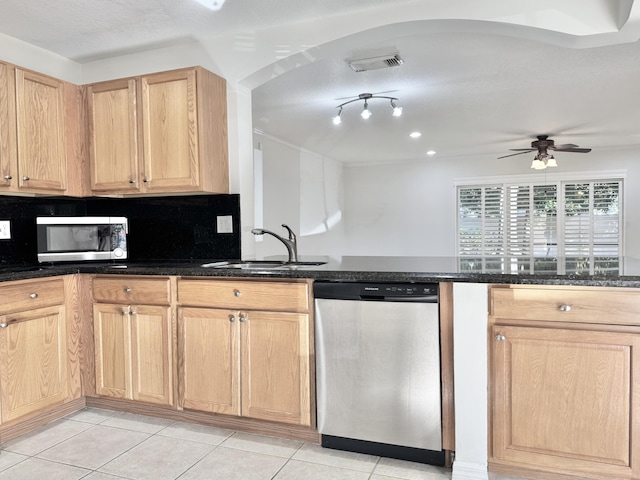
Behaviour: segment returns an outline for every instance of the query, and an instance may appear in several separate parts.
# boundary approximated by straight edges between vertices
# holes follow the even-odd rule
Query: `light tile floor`
[[[326,449],[314,444],[237,432],[211,427],[93,408],[86,408],[20,437],[0,444],[0,480],[223,480],[442,480],[452,478],[450,469],[372,456]],[[490,474],[490,480],[518,480],[502,476]]]

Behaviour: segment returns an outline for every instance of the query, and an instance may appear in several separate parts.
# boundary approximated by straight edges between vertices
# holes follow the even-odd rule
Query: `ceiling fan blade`
[[[520,151],[522,152],[512,154],[499,157],[496,158],[499,159],[510,157],[527,153],[529,153],[534,150],[528,149],[525,151]]]
[[[519,149],[508,149],[511,151],[516,151],[529,152],[534,151],[537,149],[533,148],[523,148]]]
[[[592,149],[588,148],[557,148],[557,146],[554,150],[558,152],[566,152],[583,153],[587,153],[591,152]]]
[[[551,149],[555,149],[574,148],[578,148],[579,146],[575,144],[559,144],[561,145],[550,146],[547,148]]]

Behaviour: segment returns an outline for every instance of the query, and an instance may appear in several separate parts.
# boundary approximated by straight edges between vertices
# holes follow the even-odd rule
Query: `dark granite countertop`
[[[99,263],[44,265],[0,265],[0,281],[7,281],[79,273],[122,274],[265,278],[306,278],[318,280],[345,281],[438,282],[442,281],[507,284],[571,285],[627,287],[640,287],[640,260],[628,257],[599,258],[589,261],[574,259],[513,257],[509,258],[421,257],[389,257],[346,256],[342,257],[304,257],[304,261],[327,261],[324,265],[316,266],[244,269],[222,267],[217,268],[201,266],[216,260],[186,260],[117,264]],[[268,260],[283,260],[283,257],[269,257]]]

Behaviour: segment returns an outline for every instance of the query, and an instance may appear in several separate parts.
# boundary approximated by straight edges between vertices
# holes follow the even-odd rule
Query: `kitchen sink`
[[[254,270],[267,269],[293,269],[318,266],[326,264],[328,262],[311,262],[299,261],[295,262],[279,261],[269,261],[251,260],[253,261],[223,262],[213,262],[200,265],[205,268],[238,269]]]

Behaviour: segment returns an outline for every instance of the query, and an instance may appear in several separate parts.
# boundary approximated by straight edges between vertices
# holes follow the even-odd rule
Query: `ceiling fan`
[[[509,150],[519,152],[499,157],[497,158],[500,159],[536,151],[538,152],[532,163],[531,168],[538,169],[543,169],[549,167],[556,167],[557,164],[553,155],[548,151],[583,153],[588,153],[592,150],[589,148],[581,148],[577,145],[573,144],[567,144],[555,145],[554,140],[548,138],[548,135],[538,135],[536,140],[531,143],[531,148],[519,149],[511,149]]]

